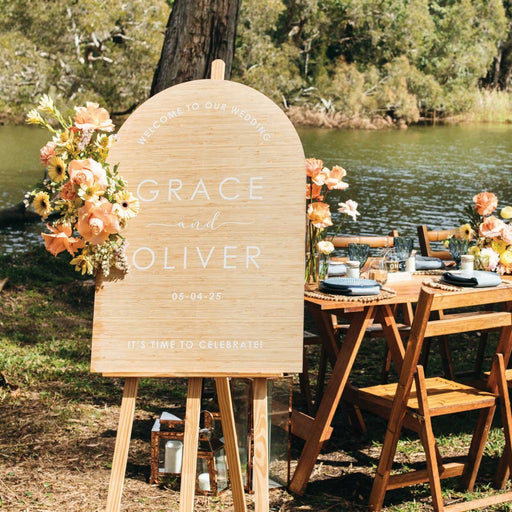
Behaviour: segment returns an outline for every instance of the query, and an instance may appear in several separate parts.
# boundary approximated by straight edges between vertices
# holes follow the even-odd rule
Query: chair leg
[[[391,365],[391,353],[389,350],[387,343],[385,343],[384,346],[383,363],[381,371],[381,378],[380,380],[382,384],[386,384],[387,383]]]
[[[500,460],[495,479],[496,486],[500,489],[504,489],[508,479],[512,470],[512,416],[509,392],[505,372],[506,371],[502,354],[496,354],[499,369],[498,380],[498,388],[500,396],[500,403],[505,442],[504,450]]]
[[[433,432],[430,414],[428,406],[424,372],[423,367],[418,365],[415,377],[419,409],[420,414],[423,416],[424,421],[420,423],[420,428],[419,432],[421,441],[425,452],[427,469],[432,497],[432,504],[435,511],[440,512],[444,511],[444,504],[442,499],[442,495],[438,462],[440,457]]]
[[[312,415],[312,403],[311,390],[309,378],[309,366],[307,360],[307,352],[306,347],[303,347],[303,364],[302,373],[299,374],[299,380],[301,395],[305,403],[305,406],[308,414]]]
[[[453,359],[452,361],[451,352],[449,346],[449,342],[447,336],[440,336],[438,339],[440,355],[442,363],[443,369],[444,374],[446,378],[450,380],[454,380],[455,375],[454,374]]]
[[[318,372],[317,381],[316,393],[315,398],[315,405],[319,404],[322,398],[324,390],[325,384],[325,380],[327,368],[327,353],[324,347],[322,345],[320,355]]]
[[[480,336],[477,352],[476,359],[475,357],[474,378],[478,379],[481,377],[482,373],[483,362],[488,339],[488,331],[483,331]]]

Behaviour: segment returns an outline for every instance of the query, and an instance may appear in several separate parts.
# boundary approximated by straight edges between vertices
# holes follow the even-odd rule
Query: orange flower
[[[106,190],[108,184],[105,170],[100,163],[90,158],[83,160],[72,160],[67,167],[71,182],[80,186],[89,187],[95,184],[103,191]]]
[[[307,214],[314,227],[321,229],[328,227],[333,225],[331,218],[331,213],[328,204],[321,202],[315,202],[309,204]]]
[[[117,233],[120,229],[118,219],[113,210],[114,205],[104,198],[97,201],[86,201],[83,207],[80,208],[78,212],[79,219],[76,225],[78,232],[82,235],[84,239],[94,245],[103,244],[110,234]]]
[[[98,103],[87,102],[85,107],[75,107],[76,113],[75,117],[73,119],[76,127],[83,130],[101,130],[106,132],[110,132],[114,131],[114,125],[109,116],[109,113],[104,109],[99,107]]]
[[[487,192],[482,192],[472,198],[475,203],[475,208],[480,215],[485,216],[489,215],[497,208],[498,200],[495,194]]]
[[[335,166],[330,170],[329,176],[325,182],[329,190],[335,189],[342,190],[348,188],[348,184],[342,181],[343,177],[346,177],[346,170],[339,166]]]
[[[479,232],[481,236],[488,238],[496,238],[501,236],[503,230],[506,225],[503,221],[493,216],[489,216],[483,221],[479,228]]]
[[[313,158],[308,158],[310,159],[306,159],[306,172],[308,177],[310,177],[314,179],[320,172],[323,168],[323,162],[324,161]]]
[[[73,201],[79,197],[76,193],[74,187],[76,186],[71,181],[67,181],[63,186],[61,190],[60,194],[62,198],[69,201]]]
[[[321,194],[322,186],[318,185],[313,182],[312,184],[307,184],[306,187],[306,199],[314,199],[319,201],[323,201],[324,196],[322,195]]]
[[[84,240],[71,237],[72,231],[71,226],[67,224],[65,225],[57,225],[55,228],[47,224],[47,228],[51,230],[52,234],[45,233],[41,233],[45,244],[45,248],[55,256],[66,249],[72,256],[79,249],[85,246]]]

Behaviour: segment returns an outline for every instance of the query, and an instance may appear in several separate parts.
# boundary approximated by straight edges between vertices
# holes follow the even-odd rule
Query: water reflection
[[[337,195],[340,200],[352,198],[360,204],[361,215],[357,223],[348,222],[343,231],[355,234],[382,234],[396,228],[403,234],[416,235],[416,225],[426,224],[431,228],[450,227],[459,223],[465,205],[471,204],[473,195],[483,190],[495,191],[502,204],[512,204],[512,186],[509,179],[512,166],[512,128],[506,125],[469,125],[463,126],[418,127],[402,131],[363,132],[299,129],[306,155],[323,158],[328,167],[337,163],[347,169],[350,189]]]
[[[458,224],[464,208],[476,193],[485,190],[496,192],[502,204],[512,204],[512,185],[510,178],[512,167],[512,127],[505,125],[469,125],[463,126],[417,127],[402,131],[392,130],[367,132],[300,128],[299,132],[306,155],[323,159],[327,166],[338,164],[347,169],[350,188],[343,192],[332,191],[329,195],[334,204],[350,198],[359,202],[361,215],[357,223],[347,220],[342,232],[353,234],[384,234],[393,228],[405,235],[416,235],[417,224],[427,224],[431,229],[451,227]],[[0,126],[0,209],[17,203],[34,183],[41,178],[42,170],[39,160],[39,148],[47,142],[48,135],[45,130],[24,126],[16,127]],[[23,230],[13,228],[0,231],[0,251],[15,251],[33,243],[41,244],[40,223]]]

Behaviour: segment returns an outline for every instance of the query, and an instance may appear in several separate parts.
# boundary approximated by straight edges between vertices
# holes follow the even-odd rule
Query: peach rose
[[[110,132],[114,131],[114,125],[109,116],[109,114],[106,109],[99,107],[98,103],[87,102],[85,107],[75,107],[76,114],[73,119],[76,127],[83,130],[101,130],[106,132]]]
[[[79,249],[85,246],[84,240],[71,237],[72,230],[70,225],[57,225],[55,228],[47,224],[47,228],[51,230],[52,234],[45,233],[41,233],[45,244],[45,248],[55,256],[66,249],[72,256]]]
[[[512,227],[509,225],[505,225],[501,233],[501,239],[508,245],[512,245]]]
[[[101,190],[106,190],[108,184],[105,170],[100,163],[90,158],[83,160],[74,160],[69,163],[68,170],[71,182],[80,186],[84,185],[87,186],[91,186],[94,184],[98,185]]]
[[[309,204],[307,213],[308,217],[312,223],[316,228],[322,229],[333,225],[331,218],[331,213],[328,204],[321,202],[315,202]]]
[[[306,159],[306,172],[308,177],[315,178],[320,172],[323,168],[323,162],[324,161],[313,158],[308,158],[310,159]]]
[[[472,198],[475,203],[475,208],[480,215],[485,216],[489,215],[497,208],[498,200],[495,194],[487,192],[482,192]]]
[[[55,153],[56,144],[52,141],[49,141],[44,147],[40,149],[40,158],[41,162],[44,167],[47,167],[50,159],[56,156]]]
[[[113,212],[113,205],[107,199],[103,198],[98,201],[86,201],[83,207],[79,208],[78,215],[79,219],[75,227],[85,240],[95,245],[102,244],[110,235],[118,232],[120,228],[117,216]]]
[[[503,230],[506,225],[503,221],[493,216],[489,216],[483,221],[479,228],[479,232],[481,236],[488,238],[496,238],[501,236]]]
[[[334,189],[341,190],[348,188],[348,184],[341,180],[346,176],[346,171],[342,167],[338,166],[334,166],[331,170],[328,178],[325,183],[328,189],[330,190]]]

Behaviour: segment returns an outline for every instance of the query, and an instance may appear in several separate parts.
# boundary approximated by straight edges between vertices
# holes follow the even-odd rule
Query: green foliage
[[[345,117],[385,118],[412,124],[422,117],[445,117],[470,113],[474,119],[508,120],[510,116],[509,94],[482,93],[482,86],[508,91],[512,83],[512,2],[508,0],[242,0],[232,78],[255,88],[285,106],[299,106],[326,114],[341,113]],[[52,95],[63,109],[95,100],[113,112],[122,112],[145,100],[148,96],[153,74],[157,65],[166,24],[173,2],[169,0],[123,2],[98,0],[33,2],[29,0],[0,0],[0,64],[5,71],[0,76],[0,110],[5,118],[23,115],[44,92]]]
[[[481,104],[480,85],[493,67],[500,48],[510,37],[507,32],[512,13],[508,0],[319,0],[268,0],[264,2],[243,0],[235,72],[238,79],[261,89],[270,90],[273,98],[285,98],[285,104],[304,106],[324,112],[340,112],[349,117],[389,116],[407,123],[416,122],[422,116],[449,116],[470,112]],[[255,14],[255,6],[265,6],[259,16]]]
[[[0,109],[11,115],[22,114],[40,95],[48,93],[70,107],[88,101],[97,101],[112,111],[122,111],[147,98],[152,78],[160,52],[165,24],[169,11],[167,4],[161,0],[149,4],[141,0],[131,2],[90,0],[75,2],[56,0],[45,2],[32,2],[28,0],[0,0],[0,64],[4,70],[0,78]]]

